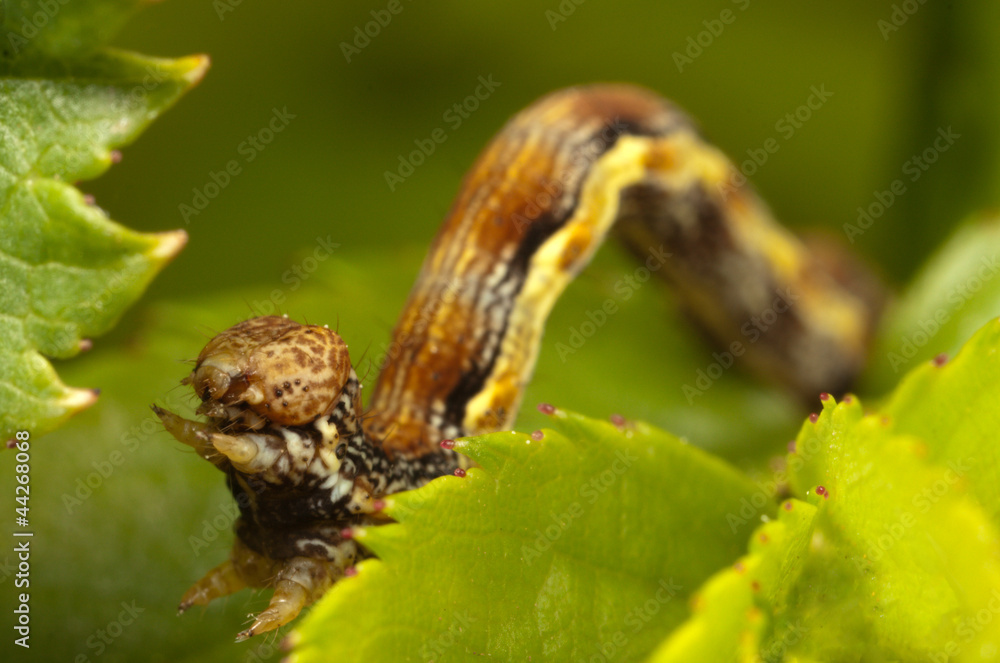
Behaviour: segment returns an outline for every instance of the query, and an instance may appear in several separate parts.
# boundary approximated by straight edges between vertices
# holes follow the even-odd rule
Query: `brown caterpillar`
[[[568,283],[587,263],[614,224],[637,256],[654,251],[668,258],[660,271],[701,326],[723,345],[738,337],[742,324],[771,305],[776,293],[791,288],[798,298],[745,353],[749,367],[805,396],[844,391],[862,366],[879,307],[878,288],[862,271],[806,246],[771,219],[770,213],[725,157],[701,137],[693,123],[668,101],[636,87],[608,85],[566,89],[545,97],[511,119],[477,159],[433,243],[394,334],[395,356],[380,373],[367,412],[362,411],[359,383],[343,341],[334,331],[277,317],[255,318],[234,326],[208,342],[187,382],[203,401],[198,410],[207,422],[189,421],[153,406],[169,432],[225,472],[241,512],[231,558],[211,571],[182,597],[181,611],[250,586],[275,588],[270,605],[237,640],[286,624],[366,554],[343,530],[354,525],[382,522],[379,498],[462,468],[468,461],[439,445],[444,439],[510,428],[535,363],[546,317]]]

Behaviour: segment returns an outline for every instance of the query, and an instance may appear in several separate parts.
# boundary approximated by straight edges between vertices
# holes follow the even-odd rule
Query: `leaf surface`
[[[838,404],[829,399],[815,421],[805,422],[778,480],[789,479],[794,499],[784,502],[780,522],[764,524],[751,539],[750,552],[735,569],[721,571],[700,590],[696,614],[667,640],[651,661],[700,660],[855,660],[863,646],[864,660],[989,661],[1000,643],[1000,541],[996,438],[1000,415],[990,404],[996,402],[1000,321],[993,320],[980,330],[950,363],[924,362],[907,375],[883,408],[867,412],[853,396]],[[791,515],[812,514],[792,526]]]
[[[47,358],[67,359],[90,346],[90,338],[105,333],[140,295],[157,272],[183,247],[187,235],[182,231],[154,234],[137,233],[115,223],[72,183],[100,175],[121,155],[114,150],[134,140],[142,130],[201,78],[207,66],[207,58],[156,59],[98,47],[139,3],[99,1],[77,3],[41,2],[5,3],[0,28],[6,39],[0,59],[0,205],[0,439],[11,438],[17,429],[43,434],[96,401],[98,391],[65,386]]]
[[[371,661],[466,660],[471,653],[486,653],[507,660],[588,660],[596,654],[630,661],[648,654],[660,639],[688,615],[687,599],[706,577],[738,556],[746,535],[733,526],[730,516],[754,499],[759,489],[724,463],[640,422],[620,428],[558,410],[541,440],[519,433],[501,433],[468,439],[455,446],[481,464],[464,478],[449,477],[434,481],[423,489],[391,497],[387,511],[400,523],[360,530],[357,538],[381,558],[360,563],[358,576],[337,584],[301,626],[300,661],[320,661],[353,658]],[[356,637],[346,638],[330,624],[351,624]]]

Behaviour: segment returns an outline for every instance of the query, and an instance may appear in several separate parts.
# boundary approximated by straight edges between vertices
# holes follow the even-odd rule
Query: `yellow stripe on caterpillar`
[[[383,498],[469,466],[443,439],[509,428],[538,357],[545,321],[559,296],[613,229],[639,257],[657,256],[658,270],[698,322],[721,346],[746,337],[744,360],[750,368],[804,396],[845,390],[862,366],[882,300],[877,283],[836,249],[802,242],[776,223],[748,184],[736,185],[738,171],[675,106],[650,92],[630,86],[608,85],[566,89],[545,97],[511,119],[473,164],[431,248],[393,334],[393,352],[381,369],[367,413],[361,411],[360,386],[341,337],[331,330],[275,317],[256,318],[232,327],[208,342],[187,379],[203,402],[198,411],[208,422],[188,421],[155,407],[168,431],[226,473],[242,517],[236,523],[237,541],[229,561],[212,570],[184,595],[181,611],[250,586],[274,587],[271,603],[239,637],[243,639],[287,623],[368,553],[353,539],[354,528],[384,522]],[[752,326],[756,316],[770,312],[775,319],[764,328]]]

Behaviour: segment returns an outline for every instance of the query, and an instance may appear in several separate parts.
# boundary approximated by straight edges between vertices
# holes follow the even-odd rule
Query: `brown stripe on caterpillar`
[[[497,405],[481,425],[471,428],[465,424],[467,403],[479,393],[498,365],[512,312],[538,249],[565,225],[578,205],[580,188],[594,161],[627,133],[654,134],[669,131],[682,115],[665,111],[662,103],[650,96],[566,93],[554,95],[516,116],[488,146],[470,171],[434,243],[394,333],[394,358],[381,372],[371,404],[372,418],[366,424],[373,435],[386,438],[387,448],[418,455],[441,439],[480,430],[499,428],[512,417],[516,399]],[[447,297],[442,296],[443,284],[452,284]]]
[[[556,92],[516,115],[478,157],[434,241],[398,323],[365,419],[361,413],[359,384],[342,339],[332,330],[275,317],[256,318],[225,331],[205,346],[188,380],[203,401],[198,410],[208,422],[189,421],[154,407],[169,432],[226,472],[241,513],[232,556],[191,588],[181,603],[182,610],[252,585],[275,587],[270,605],[239,638],[270,630],[290,621],[366,553],[349,537],[350,527],[381,522],[380,497],[419,486],[469,462],[438,443],[443,439],[507,428],[514,419],[539,350],[544,323],[554,303],[616,224],[625,242],[641,256],[654,249],[663,257],[662,273],[698,322],[717,340],[728,343],[783,290],[795,301],[745,353],[750,366],[804,394],[843,389],[861,366],[879,305],[865,273],[803,244],[776,223],[749,186],[733,187],[734,166],[700,136],[692,122],[670,103],[645,90],[627,86],[593,86]]]
[[[732,187],[734,166],[699,135],[693,123],[674,106],[650,92],[628,86],[597,86],[565,90],[546,97],[511,120],[477,159],[435,240],[394,333],[395,356],[380,372],[366,429],[393,451],[416,456],[434,448],[439,439],[506,428],[513,420],[536,359],[545,319],[562,290],[588,261],[616,220],[627,244],[640,256],[659,246],[671,256],[663,271],[697,321],[724,346],[741,337],[740,329],[782,293],[796,301],[755,344],[747,344],[747,364],[805,395],[845,389],[862,364],[878,309],[871,280],[863,278],[864,291],[848,291],[804,245],[776,223],[749,186]],[[451,284],[448,297],[442,295],[444,284]]]

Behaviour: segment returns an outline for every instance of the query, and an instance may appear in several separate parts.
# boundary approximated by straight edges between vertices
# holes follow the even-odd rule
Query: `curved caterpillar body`
[[[238,639],[269,630],[290,621],[365,554],[349,536],[350,526],[382,522],[379,497],[426,483],[468,462],[440,445],[443,439],[500,430],[511,426],[535,363],[545,319],[567,283],[586,265],[613,225],[631,250],[645,260],[656,260],[681,301],[711,336],[725,345],[740,337],[740,327],[783,295],[788,307],[746,352],[748,366],[806,396],[845,390],[861,367],[878,310],[877,288],[863,273],[803,244],[777,224],[729,160],[700,136],[692,122],[672,104],[647,91],[627,86],[592,86],[551,93],[513,118],[478,157],[432,246],[394,333],[393,350],[379,377],[363,419],[359,385],[344,343],[334,331],[277,317],[253,318],[220,334],[205,347],[188,379],[203,402],[198,410],[208,422],[187,421],[154,406],[169,432],[223,470],[241,510],[232,557],[195,584],[182,599],[181,610],[251,586],[275,588],[270,605]]]

